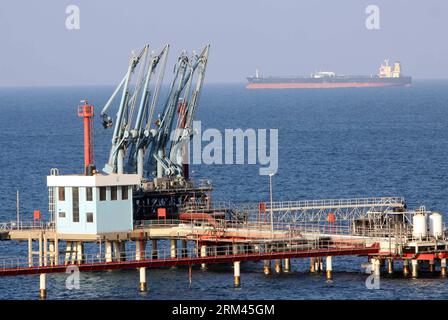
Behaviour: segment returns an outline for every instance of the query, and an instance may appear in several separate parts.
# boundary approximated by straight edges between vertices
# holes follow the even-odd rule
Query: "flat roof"
[[[101,174],[96,174],[92,176],[80,175],[55,175],[47,176],[47,187],[90,187],[113,186],[139,185],[141,180],[140,176],[136,174],[111,174],[107,175]]]

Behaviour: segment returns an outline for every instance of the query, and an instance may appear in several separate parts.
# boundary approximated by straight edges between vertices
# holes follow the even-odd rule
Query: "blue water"
[[[279,171],[274,177],[274,200],[287,200],[379,196],[404,196],[410,208],[424,204],[428,209],[440,211],[447,217],[448,207],[447,169],[448,149],[448,81],[416,81],[411,87],[319,90],[246,91],[243,84],[205,86],[197,115],[204,129],[246,128],[279,128]],[[333,281],[327,282],[323,275],[310,275],[307,271],[308,261],[294,259],[290,274],[263,276],[261,264],[249,263],[243,265],[241,288],[234,289],[231,267],[215,267],[206,271],[194,270],[191,287],[185,268],[148,270],[149,293],[138,293],[138,272],[133,270],[81,274],[81,289],[69,291],[65,287],[65,274],[48,275],[48,298],[53,299],[227,299],[425,299],[448,298],[448,281],[427,274],[415,280],[383,276],[379,290],[368,290],[365,286],[366,275],[359,265],[367,259],[354,257],[336,257],[333,262],[335,272]],[[73,87],[69,88],[0,88],[0,125],[2,136],[0,167],[0,221],[15,219],[15,194],[17,187],[21,193],[22,219],[32,219],[32,210],[40,208],[44,213],[47,208],[46,174],[55,166],[63,173],[81,172],[83,163],[82,124],[75,111],[80,99],[87,98],[100,109],[112,91],[112,87]],[[211,178],[215,186],[214,199],[240,202],[268,200],[268,177],[258,175],[258,165],[195,165],[193,169],[195,177]],[[0,299],[37,299],[38,276],[0,278]],[[100,168],[105,161],[110,145],[111,131],[105,131],[97,118],[95,125],[96,162]],[[0,256],[25,255],[26,243],[0,242]]]

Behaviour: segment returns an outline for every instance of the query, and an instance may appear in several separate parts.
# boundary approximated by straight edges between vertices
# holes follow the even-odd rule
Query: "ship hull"
[[[248,89],[308,89],[331,88],[351,88],[374,87],[384,87],[407,86],[411,84],[411,77],[384,78],[374,77],[341,77],[321,79],[309,78],[264,78],[248,77],[249,82],[246,87]]]
[[[251,83],[247,84],[246,88],[249,89],[308,89],[331,88],[349,88],[372,87],[380,87],[403,86],[408,86],[411,84],[391,83],[358,83],[352,82],[354,83]]]

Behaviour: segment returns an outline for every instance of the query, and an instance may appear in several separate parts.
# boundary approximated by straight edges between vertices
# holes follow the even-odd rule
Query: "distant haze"
[[[190,51],[210,42],[211,50],[206,79],[207,83],[226,82],[244,82],[246,76],[254,74],[257,67],[263,75],[308,74],[318,70],[349,74],[374,74],[384,58],[401,61],[404,74],[419,78],[448,78],[448,53],[447,28],[448,0],[409,1],[401,0],[345,0],[309,1],[287,0],[272,1],[250,0],[234,0],[218,1],[206,0],[160,1],[52,0],[31,1],[15,0],[0,2],[0,86],[69,85],[114,84],[120,80],[126,69],[130,52],[148,43],[155,49],[168,42],[172,45],[170,55],[172,59],[184,48]],[[380,30],[368,30],[365,25],[366,16],[365,9],[372,3],[380,8]],[[77,5],[80,10],[80,30],[68,30],[65,26],[67,5]]]

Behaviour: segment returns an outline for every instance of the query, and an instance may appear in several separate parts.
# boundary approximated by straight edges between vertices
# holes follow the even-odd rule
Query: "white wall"
[[[132,187],[128,187],[128,200],[122,200],[121,187],[118,187],[118,191],[117,200],[111,201],[110,198],[111,194],[110,191],[110,187],[107,187],[107,201],[97,201],[97,233],[116,232],[130,231],[133,230],[133,217],[132,194]],[[99,189],[98,187],[96,196],[99,198]]]
[[[86,187],[79,187],[79,222],[73,222],[72,202],[72,187],[65,187],[65,201],[60,201],[58,188],[56,187],[55,193],[56,203],[56,230],[61,233],[78,234],[97,234],[97,209],[96,205],[97,193],[93,191],[93,201],[86,201]],[[87,223],[86,218],[86,212],[93,212],[93,223]],[[65,212],[65,218],[59,218],[59,212]]]

